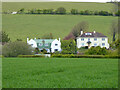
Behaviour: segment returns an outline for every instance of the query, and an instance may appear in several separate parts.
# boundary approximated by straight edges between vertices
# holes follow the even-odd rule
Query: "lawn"
[[[26,11],[30,9],[35,9],[33,8],[40,9],[48,9],[52,8],[53,9],[57,9],[59,7],[63,7],[67,9],[67,11],[69,11],[74,8],[74,9],[78,9],[79,11],[86,10],[93,10],[91,11],[99,10],[97,11],[103,10],[111,12],[113,12],[114,4],[110,3],[96,3],[90,2],[92,3],[88,2],[90,3],[84,2],[3,2],[2,5],[2,10],[5,11],[17,11],[21,9],[21,8],[25,8]]]
[[[91,16],[73,15],[7,15],[3,14],[2,19],[2,30],[7,32],[11,39],[11,41],[15,41],[17,39],[21,39],[25,42],[27,37],[32,38],[41,38],[44,34],[51,33],[53,34],[54,38],[59,38],[59,37],[63,39],[64,37],[70,33],[73,27],[77,24],[82,21],[87,21],[89,23],[89,27],[88,31],[94,31],[100,32],[109,37],[109,41],[113,40],[112,39],[112,35],[110,34],[110,30],[111,24],[113,20],[118,20],[118,17],[108,16]]]
[[[102,59],[84,58],[3,58],[3,62],[2,69],[3,69],[2,76],[2,80],[3,88],[117,88],[118,86],[118,60],[116,59]]]

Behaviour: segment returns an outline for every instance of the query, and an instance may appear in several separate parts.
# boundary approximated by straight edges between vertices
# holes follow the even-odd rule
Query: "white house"
[[[102,34],[103,33],[94,32],[96,31],[92,32],[85,32],[81,31],[81,35],[78,37],[77,38],[77,46],[78,48],[85,47],[87,48],[99,46],[102,48],[104,47],[108,49],[109,48],[108,37]]]
[[[33,47],[33,48],[37,48],[41,51],[44,49],[46,49],[48,53],[50,52],[54,53],[53,52],[57,51],[61,51],[61,46],[60,37],[59,40],[55,39],[38,39],[34,38],[36,39],[30,39],[30,41],[28,37],[27,39],[27,43]]]

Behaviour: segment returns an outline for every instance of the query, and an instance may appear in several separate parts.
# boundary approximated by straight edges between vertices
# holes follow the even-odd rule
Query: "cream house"
[[[85,47],[87,48],[99,46],[102,48],[104,47],[108,49],[109,48],[108,37],[102,34],[103,33],[95,32],[96,31],[92,32],[85,32],[81,31],[81,35],[78,37],[77,38],[77,46],[78,48]]]

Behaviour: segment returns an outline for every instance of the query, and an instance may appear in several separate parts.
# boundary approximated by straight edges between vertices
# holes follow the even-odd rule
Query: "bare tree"
[[[74,35],[76,44],[77,46],[77,38],[81,33],[79,32],[84,31],[84,32],[87,31],[88,27],[89,27],[88,22],[84,21],[83,21],[74,26],[72,30],[72,34]],[[77,48],[75,46],[75,51],[76,49],[75,53],[77,53]]]
[[[111,34],[113,38],[112,37],[113,43],[116,39],[116,35],[118,32],[118,21],[113,21],[111,27]]]

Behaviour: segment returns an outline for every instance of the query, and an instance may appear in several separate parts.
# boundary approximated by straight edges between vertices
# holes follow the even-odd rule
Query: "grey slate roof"
[[[93,33],[95,32],[86,32],[79,36],[80,37],[108,37],[106,36],[101,33],[97,32]],[[85,33],[92,33],[92,35],[85,35]]]

